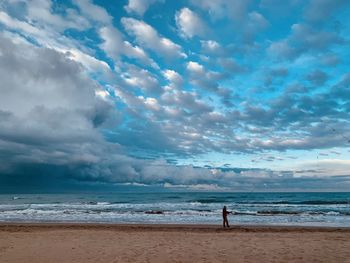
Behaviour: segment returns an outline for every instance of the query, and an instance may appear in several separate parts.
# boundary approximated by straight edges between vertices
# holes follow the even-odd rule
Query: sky
[[[161,190],[228,191],[350,191],[350,2],[346,0],[240,0],[175,0],[1,0],[0,7],[0,192],[103,189]]]

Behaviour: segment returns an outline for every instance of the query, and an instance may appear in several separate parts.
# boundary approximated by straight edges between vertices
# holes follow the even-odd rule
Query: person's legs
[[[226,225],[225,218],[223,216],[223,226],[225,229]]]
[[[225,218],[224,216],[224,220],[223,224],[225,228],[226,226],[229,227],[228,221],[226,216]]]

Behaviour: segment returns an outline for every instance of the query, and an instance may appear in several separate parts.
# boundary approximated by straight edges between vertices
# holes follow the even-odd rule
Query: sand
[[[164,225],[107,225],[85,224],[0,224],[0,262],[124,262],[269,262],[350,262],[350,228],[273,227],[251,226],[236,226],[228,230],[224,230],[218,226]]]

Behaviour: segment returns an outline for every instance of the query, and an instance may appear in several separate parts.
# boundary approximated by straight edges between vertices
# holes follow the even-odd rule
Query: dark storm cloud
[[[0,77],[2,81],[0,101],[1,108],[0,129],[0,151],[1,157],[0,173],[15,176],[27,173],[20,167],[32,167],[28,172],[28,177],[32,177],[31,171],[35,171],[39,174],[48,174],[47,180],[50,181],[50,174],[55,173],[48,168],[58,166],[62,168],[57,171],[67,171],[79,164],[98,162],[101,151],[106,143],[97,128],[107,126],[119,113],[114,112],[113,117],[109,114],[113,111],[112,103],[95,95],[95,91],[99,89],[98,85],[89,78],[83,71],[80,65],[61,54],[49,49],[35,47],[25,43],[14,43],[5,37],[1,37],[0,46],[1,59],[0,64]]]
[[[35,48],[25,44],[15,44],[1,36],[1,47],[0,76],[2,80],[2,96],[0,97],[1,111],[7,115],[2,120],[2,137],[10,133],[14,139],[26,137],[40,140],[41,136],[57,142],[72,138],[90,138],[97,135],[93,127],[101,125],[107,120],[112,107],[111,103],[103,100],[95,95],[98,86],[87,77],[78,64],[66,58],[55,51],[43,48]]]

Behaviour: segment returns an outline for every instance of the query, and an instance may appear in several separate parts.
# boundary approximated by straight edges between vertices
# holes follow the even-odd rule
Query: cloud
[[[268,48],[268,52],[270,55],[282,58],[286,58],[292,60],[304,54],[310,53],[313,54],[318,54],[328,50],[330,48],[337,45],[343,45],[345,41],[338,33],[324,30],[317,30],[306,24],[293,24],[291,27],[291,34],[287,38],[274,42],[272,42]]]
[[[159,94],[161,91],[160,84],[159,86],[158,80],[155,75],[151,74],[148,70],[139,68],[139,67],[133,65],[129,65],[126,69],[124,73],[122,73],[122,77],[126,85],[139,89],[140,89],[147,93],[155,93]]]
[[[150,161],[131,158],[122,154],[118,145],[105,141],[98,127],[103,127],[118,114],[113,108],[107,92],[101,91],[101,87],[86,76],[79,65],[62,54],[46,48],[40,48],[23,44],[16,44],[1,36],[0,46],[1,62],[0,73],[4,86],[0,100],[1,104],[0,156],[6,156],[6,161],[0,165],[2,181],[10,175],[15,175],[25,182],[29,180],[37,180],[46,174],[48,184],[56,178],[55,174],[62,180],[74,179],[80,181],[94,181],[118,183],[125,182],[139,182],[152,184],[161,182],[180,183],[196,182],[204,174],[191,167],[178,168],[161,161]],[[157,102],[155,98],[138,96],[138,100],[151,110],[157,110]],[[156,134],[157,129],[150,129],[152,139]],[[8,74],[15,69],[21,75]],[[187,176],[177,176],[183,172]],[[48,172],[52,169],[58,173]],[[134,138],[140,140],[140,135]]]
[[[260,1],[259,6],[264,12],[264,13],[268,13],[267,12],[276,17],[289,17],[295,14],[295,12],[299,12],[299,10],[303,4],[305,2],[303,1],[298,0],[286,1],[282,2],[278,0],[264,0]]]
[[[205,75],[204,67],[198,63],[193,61],[189,61],[187,64],[187,69],[190,73],[195,75],[202,76],[204,73]]]
[[[348,133],[346,127],[342,124],[347,117],[346,105],[336,102],[337,98],[347,99],[346,90],[346,77],[338,83],[336,91],[320,93],[314,95],[306,93],[308,88],[298,84],[286,86],[282,94],[264,104],[260,102],[249,101],[239,104],[240,110],[232,105],[226,107],[234,107],[224,112],[216,110],[215,106],[210,101],[201,99],[200,95],[195,92],[189,92],[166,86],[160,98],[143,96],[136,98],[129,94],[127,98],[126,103],[133,112],[133,117],[136,125],[129,126],[128,133],[133,130],[133,139],[117,139],[118,144],[126,140],[133,141],[133,146],[145,147],[149,149],[162,149],[162,151],[180,154],[203,153],[213,151],[228,152],[258,152],[264,150],[271,150],[284,151],[290,149],[324,149],[332,146],[340,146],[344,144],[344,138],[340,135]],[[188,71],[193,81],[197,79],[206,79],[207,73],[202,65],[191,60],[187,65]],[[271,69],[269,74],[274,74],[275,78],[281,78],[289,73],[285,67]],[[222,96],[222,100],[227,95],[221,87],[215,88],[210,87],[208,91],[213,91],[210,96]],[[144,140],[141,144],[134,138],[138,136],[147,138],[147,147]],[[149,135],[149,131],[156,131],[157,133],[156,139]],[[337,130],[337,134],[330,135],[332,127]],[[166,71],[165,75],[171,76],[176,74]],[[142,120],[148,124],[141,125]],[[322,118],[327,115],[327,121]]]
[[[169,81],[171,86],[174,88],[180,88],[184,81],[181,75],[175,71],[173,70],[167,69],[162,72],[164,77]]]
[[[8,27],[18,30],[24,31],[28,36],[33,35],[41,36],[44,33],[38,29],[30,24],[26,22],[20,21],[11,17],[6,13],[2,11],[0,11],[0,22],[7,26]]]
[[[235,59],[230,58],[226,58],[222,57],[223,58],[219,58],[218,61],[219,64],[223,69],[224,70],[231,73],[242,73],[247,71],[247,69],[243,66],[238,63]]]
[[[288,69],[283,67],[279,68],[275,68],[271,69],[270,73],[274,76],[277,77],[284,77],[288,75]]]
[[[100,6],[93,4],[92,0],[73,0],[73,1],[80,9],[82,14],[86,16],[95,21],[102,22],[100,23],[107,24],[111,24],[112,22],[112,17],[108,14],[106,10]]]
[[[267,86],[269,86],[276,83],[276,80],[282,79],[286,77],[289,73],[288,69],[283,67],[279,67],[281,68],[273,68],[267,71],[265,77],[264,84]]]
[[[128,3],[128,5],[125,5],[124,8],[128,13],[132,13],[132,12],[136,13],[142,17],[149,7],[157,2],[163,2],[163,0],[129,0]]]
[[[189,61],[186,66],[186,68],[189,74],[190,80],[192,84],[198,87],[207,89],[212,90],[218,90],[218,82],[219,80],[224,78],[225,74],[220,73],[212,71],[205,71],[204,66],[194,61]]]
[[[106,97],[96,96],[96,91],[101,88],[84,73],[81,66],[58,52],[45,48],[40,48],[25,44],[16,44],[1,35],[0,48],[1,58],[0,75],[4,85],[2,90],[0,114],[3,116],[0,121],[1,130],[0,134],[1,154],[6,160],[0,166],[1,173],[14,171],[26,165],[35,166],[51,165],[66,166],[87,163],[95,163],[101,158],[95,154],[95,150],[105,146],[98,146],[106,144],[98,129],[116,121],[118,115],[115,111],[111,116],[113,109],[111,101]],[[15,70],[19,75],[9,74]]]
[[[345,6],[349,2],[345,0],[311,0],[308,5],[305,9],[304,13],[304,17],[308,20],[314,22],[323,22],[327,20],[332,16],[334,12],[343,6]]]
[[[110,5],[100,6],[93,0],[76,0],[66,3],[47,0],[13,0],[0,4],[0,74],[1,82],[0,109],[0,172],[8,180],[45,181],[47,175],[60,180],[109,184],[152,184],[173,187],[186,187],[204,189],[248,188],[264,179],[274,190],[289,186],[300,187],[304,185],[324,187],[328,179],[314,177],[320,175],[328,178],[323,171],[326,165],[306,164],[298,170],[286,168],[280,171],[264,168],[273,165],[285,167],[290,159],[284,157],[284,152],[307,159],[309,151],[319,149],[330,157],[347,158],[350,103],[349,78],[346,46],[348,26],[336,21],[345,21],[343,3],[320,0],[320,13],[316,15],[315,2],[292,1],[272,9],[273,0],[255,1],[191,1],[182,7],[165,1],[163,5],[156,5],[156,1],[118,1],[117,6]],[[182,158],[187,162],[208,163],[202,155],[226,154],[241,160],[252,159],[250,166],[263,168],[226,170],[213,167],[197,167],[179,164]],[[334,161],[331,167],[342,166],[341,170],[334,169],[334,182],[346,182],[346,167]],[[276,29],[276,24],[285,13],[287,19]],[[157,13],[160,6],[168,16]],[[331,15],[322,12],[328,8]],[[112,12],[116,7],[120,12]]]
[[[186,7],[187,8],[183,8],[176,13],[175,18],[176,24],[182,36],[186,38],[191,38],[195,36],[198,36],[202,37],[206,35],[208,30],[206,26],[200,17],[194,12],[188,8]]]
[[[181,107],[189,111],[189,113],[201,114],[202,113],[208,113],[212,111],[212,107],[211,107],[202,101],[200,101],[197,97],[195,93],[191,92],[172,90],[173,91],[168,91],[163,94],[162,93],[161,100],[168,105],[173,105],[177,107]]]
[[[255,11],[248,13],[246,29],[245,27],[244,32],[243,30],[244,40],[247,43],[251,43],[254,41],[256,34],[261,33],[264,29],[268,27],[269,23],[265,17],[261,14]]]
[[[51,28],[47,25],[45,25],[45,30],[42,29],[40,25],[34,25],[28,22],[20,20],[11,17],[6,13],[0,10],[0,23],[4,24],[8,29],[15,32],[11,34],[12,38],[25,43],[29,43],[33,41],[38,45],[50,48],[62,53],[67,53],[70,58],[77,61],[82,64],[85,68],[92,72],[93,71],[97,73],[102,73],[103,78],[110,78],[111,74],[110,69],[107,63],[101,60],[95,58],[93,55],[85,53],[84,51],[80,50],[81,47],[74,41],[70,39],[60,35],[55,28]]]
[[[63,31],[68,28],[72,28],[80,30],[86,29],[89,25],[89,22],[78,14],[74,9],[66,8],[63,15],[53,13],[51,10],[53,10],[53,3],[49,0],[31,0],[26,2],[26,6],[28,15],[27,14],[27,19],[34,22],[36,24],[43,25],[41,26],[49,25],[55,28],[56,30]]]
[[[154,28],[142,21],[131,18],[127,18],[123,17],[121,21],[126,31],[131,35],[135,37],[137,42],[141,45],[151,50],[157,54],[161,56],[168,57],[186,57],[182,50],[181,46],[173,42],[169,39],[161,36],[158,33]]]
[[[321,49],[325,49],[330,46],[336,44],[341,44],[345,41],[341,37],[334,32],[326,31],[318,31],[305,24],[294,24],[291,29],[292,29],[291,41],[302,45],[302,48],[316,50]]]
[[[69,58],[76,61],[82,65],[89,71],[95,73],[100,73],[100,72],[110,76],[111,74],[111,70],[109,66],[105,61],[99,60],[94,57],[91,56],[76,49],[69,49],[71,50],[66,50],[65,53]]]
[[[327,54],[322,57],[321,62],[324,65],[329,66],[333,66],[333,67],[338,65],[341,61],[341,60],[337,55],[333,54]]]
[[[275,42],[274,42],[269,46],[267,50],[270,55],[275,57],[279,57],[283,58],[292,59],[296,58],[298,55],[298,50],[290,45],[287,40],[283,40]]]
[[[301,162],[298,166],[298,168],[303,169],[307,168],[308,169],[313,170],[311,169],[318,170],[318,176],[328,177],[331,176],[349,176],[350,161],[348,160],[334,159],[327,158],[327,159],[308,161]],[[312,175],[312,172],[306,172],[302,175],[307,176],[308,176]],[[329,152],[339,157],[340,153],[333,151],[334,152]],[[328,156],[328,154],[323,154],[323,156]]]
[[[213,40],[209,40],[205,41],[206,40],[201,40],[201,45],[204,52],[215,54],[220,53],[222,50],[223,49],[219,43]]]
[[[328,76],[325,72],[318,70],[314,70],[316,71],[313,71],[306,76],[306,79],[312,83],[314,85],[318,86],[322,86],[328,80]]]
[[[256,10],[250,12],[249,8],[252,2],[249,0],[245,1],[233,0],[220,0],[216,1],[202,0],[192,0],[191,3],[194,6],[201,9],[206,12],[207,12],[214,22],[221,21],[226,19],[230,19],[230,22],[235,29],[238,38],[244,43],[249,46],[254,44],[254,40],[257,34],[260,34],[269,24],[266,18],[260,13]]]
[[[233,20],[240,21],[246,16],[248,7],[250,4],[250,0],[245,1],[233,0],[219,0],[215,1],[207,0],[191,0],[191,4],[203,10],[208,12],[212,19],[217,20],[227,17]]]
[[[130,58],[134,58],[153,67],[158,68],[158,65],[151,59],[147,55],[143,49],[138,46],[134,46],[129,42],[123,39],[121,32],[114,27],[108,26],[109,27],[104,27],[100,29],[99,33],[103,41],[100,46],[106,53],[109,56],[117,62],[122,54],[123,55]]]
[[[337,102],[336,98],[345,97],[341,91],[337,96],[335,91],[322,93],[313,96],[305,93],[304,89],[286,89],[284,94],[269,103],[269,107],[260,106],[258,107],[247,104],[246,108],[240,118],[244,119],[246,124],[250,123],[255,126],[262,127],[269,127],[273,129],[273,134],[269,135],[264,135],[260,134],[260,138],[266,136],[265,140],[261,140],[257,138],[253,139],[254,144],[259,148],[273,149],[277,150],[290,149],[320,149],[330,147],[330,145],[344,146],[344,137],[342,136],[348,132],[346,128],[342,124],[348,114],[344,112],[346,106]],[[335,133],[331,130],[338,131]]]

